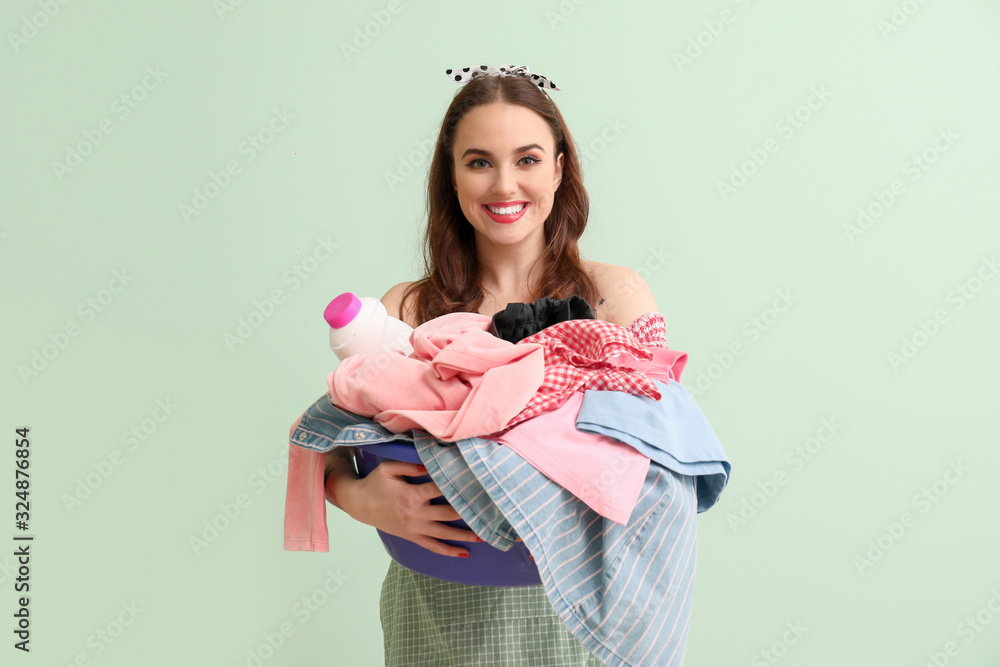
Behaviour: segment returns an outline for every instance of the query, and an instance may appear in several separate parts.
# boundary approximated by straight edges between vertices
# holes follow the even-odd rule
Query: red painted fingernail
[[[467,558],[469,557],[468,553],[463,553],[459,554],[459,557],[468,559]]]
[[[485,540],[478,536],[476,536],[476,541],[478,542],[485,543]]]

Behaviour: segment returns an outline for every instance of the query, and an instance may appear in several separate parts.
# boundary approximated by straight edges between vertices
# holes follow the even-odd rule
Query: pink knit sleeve
[[[628,329],[646,348],[659,348],[663,350],[657,352],[657,359],[656,363],[669,368],[668,374],[672,380],[679,382],[688,359],[687,352],[671,350],[667,343],[665,325],[665,319],[661,313],[650,311],[640,316]]]
[[[665,325],[665,319],[662,314],[652,311],[642,315],[629,327],[629,331],[645,346],[663,347],[669,349],[666,338]]]
[[[300,447],[291,442],[291,437],[301,420],[301,415],[289,430],[289,456],[287,472],[284,524],[284,551],[306,551],[329,552],[329,537],[326,522],[326,501],[323,481],[325,468],[325,454]]]

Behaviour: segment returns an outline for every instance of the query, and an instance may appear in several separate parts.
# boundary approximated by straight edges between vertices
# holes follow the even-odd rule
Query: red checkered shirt
[[[653,355],[645,346],[668,348],[665,335],[665,320],[660,313],[650,312],[642,315],[628,328],[599,319],[578,319],[559,322],[521,340],[517,344],[536,343],[544,347],[544,372],[542,384],[523,410],[505,424],[504,430],[548,410],[557,408],[573,392],[580,390],[600,390],[623,391],[660,400],[661,394],[651,379],[642,371],[612,364],[607,359],[623,353],[636,360],[649,361]]]

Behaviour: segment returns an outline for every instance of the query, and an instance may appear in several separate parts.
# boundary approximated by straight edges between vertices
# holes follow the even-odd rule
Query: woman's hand
[[[412,485],[404,477],[418,477],[427,475],[424,467],[417,464],[385,459],[363,479],[353,474],[331,474],[331,485],[335,485],[334,494],[340,507],[356,520],[379,529],[386,533],[409,540],[435,553],[456,557],[469,557],[466,549],[444,543],[440,540],[465,541],[481,541],[474,531],[446,525],[439,522],[461,520],[459,513],[448,504],[431,504],[430,500],[443,494],[433,481]]]

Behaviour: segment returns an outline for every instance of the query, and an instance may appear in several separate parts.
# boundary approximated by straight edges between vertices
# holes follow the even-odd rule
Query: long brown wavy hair
[[[583,269],[577,244],[585,229],[589,213],[589,198],[582,182],[580,165],[574,142],[560,112],[547,93],[522,76],[475,75],[459,89],[445,113],[429,171],[427,208],[428,222],[423,241],[425,276],[407,287],[402,298],[401,310],[410,296],[416,295],[415,315],[418,324],[450,312],[478,312],[485,297],[480,280],[473,227],[466,219],[451,183],[455,167],[452,153],[454,136],[460,121],[468,111],[480,105],[498,102],[521,105],[535,112],[547,122],[555,139],[556,153],[564,153],[562,179],[555,193],[551,211],[544,223],[545,248],[539,269],[541,278],[532,290],[533,300],[545,297],[560,299],[579,294],[594,308],[601,296],[595,282]]]

